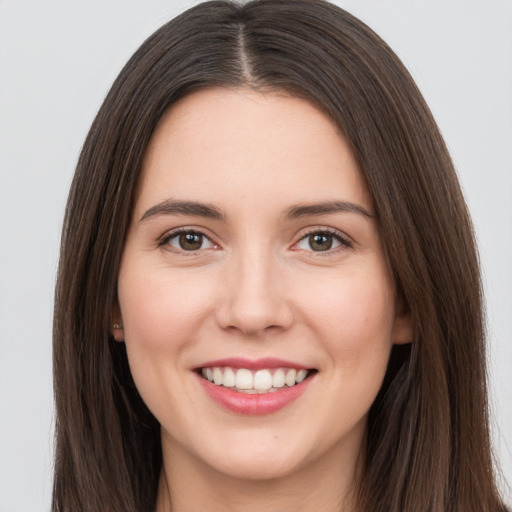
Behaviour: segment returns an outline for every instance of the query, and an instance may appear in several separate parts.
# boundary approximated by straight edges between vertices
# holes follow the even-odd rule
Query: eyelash
[[[199,229],[195,228],[188,228],[179,228],[163,236],[158,242],[158,246],[162,248],[166,245],[173,239],[177,237],[182,234],[198,235],[202,237],[207,240],[215,246],[219,245],[211,239],[212,238]],[[170,249],[165,249],[179,254],[187,256],[191,256],[196,254],[202,249],[186,251],[173,247]]]
[[[338,252],[342,251],[345,249],[353,247],[353,243],[347,237],[342,235],[339,231],[331,228],[316,228],[309,231],[302,235],[300,239],[293,245],[296,246],[300,243],[313,235],[327,235],[331,237],[338,242],[339,242],[340,246],[333,249],[329,249],[324,251],[314,251],[312,250],[306,251],[311,253],[316,257],[321,257],[331,255]]]
[[[299,240],[292,245],[295,247],[300,243],[313,235],[327,235],[339,242],[340,246],[333,249],[328,249],[324,251],[316,251],[312,250],[306,251],[318,256],[326,256],[340,251],[347,248],[352,248],[353,246],[351,241],[336,230],[329,228],[313,229],[303,234]],[[198,235],[203,237],[215,246],[219,246],[208,235],[199,229],[195,228],[179,228],[163,236],[158,242],[158,246],[163,248],[166,245],[173,239],[182,234]],[[171,249],[166,249],[188,256],[196,254],[200,249],[187,251],[178,249],[174,247]]]

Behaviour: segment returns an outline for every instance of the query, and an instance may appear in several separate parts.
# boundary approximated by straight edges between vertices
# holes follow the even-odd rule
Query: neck
[[[282,477],[265,480],[257,479],[243,479],[217,471],[177,445],[171,450],[164,450],[164,462],[160,478],[156,512],[185,512],[197,510],[222,510],[228,512],[252,512],[256,511],[275,512],[316,512],[320,510],[327,512],[355,512],[354,490],[362,469],[358,454],[353,452],[352,457],[340,459],[339,451],[334,449],[320,461],[310,463],[304,468]]]

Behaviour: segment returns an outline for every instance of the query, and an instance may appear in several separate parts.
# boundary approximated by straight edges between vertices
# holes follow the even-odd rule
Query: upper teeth
[[[208,367],[202,369],[202,376],[217,385],[237,389],[235,390],[251,393],[272,392],[285,386],[292,386],[303,381],[306,378],[308,371],[304,369],[297,370],[288,368],[264,369],[253,371],[244,368],[236,369],[229,367]]]

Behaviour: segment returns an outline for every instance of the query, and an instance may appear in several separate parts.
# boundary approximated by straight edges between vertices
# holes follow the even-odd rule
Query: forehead
[[[246,201],[249,205],[254,198],[278,199],[282,202],[302,202],[341,199],[356,201],[371,208],[371,202],[366,185],[349,146],[335,124],[323,113],[308,101],[287,95],[274,93],[260,93],[245,89],[213,89],[200,91],[187,96],[175,104],[164,114],[153,135],[146,153],[138,192],[137,211],[149,207],[151,203],[172,197],[209,202],[218,201],[227,203]]]

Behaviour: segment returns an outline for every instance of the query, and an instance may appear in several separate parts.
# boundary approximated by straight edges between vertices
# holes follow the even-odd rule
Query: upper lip
[[[253,360],[244,358],[234,357],[236,358],[226,358],[208,361],[200,364],[194,367],[194,371],[201,368],[216,367],[225,367],[240,368],[252,370],[279,368],[312,369],[309,367],[292,361],[271,357],[266,357]]]

